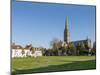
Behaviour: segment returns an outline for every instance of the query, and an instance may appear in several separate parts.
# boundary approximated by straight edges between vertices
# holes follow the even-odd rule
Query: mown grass
[[[34,73],[49,72],[64,71],[80,70],[93,69],[97,68],[96,67],[96,65],[95,56],[42,56],[44,57],[40,57],[34,58],[35,57],[21,58],[13,58],[12,61],[12,71],[14,75],[14,71],[15,73],[16,74],[21,74],[30,73]]]

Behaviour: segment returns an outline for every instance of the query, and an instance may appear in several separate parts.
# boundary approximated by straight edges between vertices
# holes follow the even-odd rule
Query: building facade
[[[30,45],[26,45],[25,47],[20,46],[22,45],[17,45],[14,43],[13,42],[11,46],[12,50],[12,58],[17,57],[30,57],[34,56],[32,57],[42,56],[42,50],[41,52],[40,48],[34,48],[34,52],[32,51],[33,49],[31,48],[33,48],[31,44]]]

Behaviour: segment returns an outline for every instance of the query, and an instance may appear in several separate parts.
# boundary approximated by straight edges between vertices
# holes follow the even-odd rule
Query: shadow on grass
[[[12,72],[12,75],[21,74],[25,74],[38,73],[50,72],[54,72],[65,71],[72,71],[79,70],[83,70],[96,69],[96,61],[94,60],[90,60],[86,61],[77,61],[70,63],[68,63],[60,65],[49,65],[45,67],[42,67],[34,69],[30,69],[20,70],[16,70]]]

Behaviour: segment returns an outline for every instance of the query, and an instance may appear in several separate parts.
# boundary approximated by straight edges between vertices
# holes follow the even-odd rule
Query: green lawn
[[[96,65],[95,56],[42,56],[44,57],[40,57],[34,58],[35,57],[20,58],[13,58],[12,61],[12,71],[14,75],[14,73],[18,74],[31,73],[36,73],[40,72],[38,73],[45,72],[51,72],[60,71],[64,71],[79,70],[94,69],[96,68]]]

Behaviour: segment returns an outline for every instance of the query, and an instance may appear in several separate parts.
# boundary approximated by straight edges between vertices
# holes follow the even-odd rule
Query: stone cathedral
[[[82,40],[71,41],[70,38],[70,33],[68,27],[69,26],[68,23],[68,18],[67,16],[65,23],[64,36],[64,44],[65,42],[68,46],[69,43],[73,43],[75,47],[76,46],[80,43],[81,44],[83,42],[85,46],[86,49],[89,49],[89,45],[91,48],[91,40],[87,37],[86,39]]]

